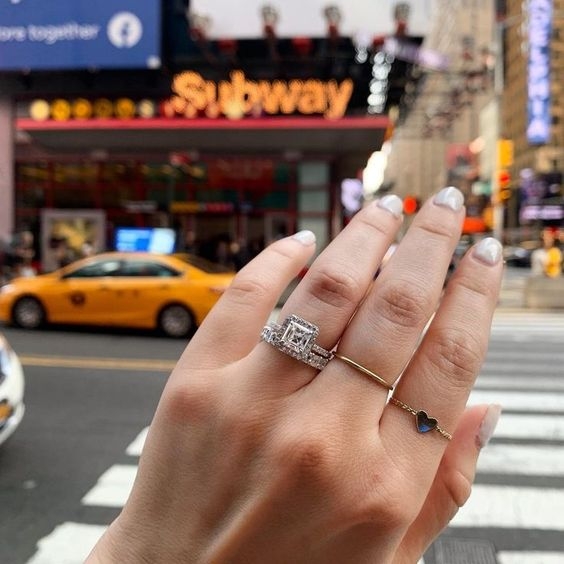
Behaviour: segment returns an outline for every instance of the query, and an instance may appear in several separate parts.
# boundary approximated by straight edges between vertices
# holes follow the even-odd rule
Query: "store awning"
[[[365,151],[370,152],[380,149],[389,122],[387,116],[348,117],[337,120],[297,117],[243,119],[239,120],[217,119],[169,119],[163,118],[123,120],[115,119],[56,121],[38,121],[26,118],[16,119],[17,133],[29,136],[30,140],[49,151],[72,153],[105,150],[112,152],[168,152],[178,150],[192,150],[206,152],[220,152],[243,153],[296,151],[339,154]]]

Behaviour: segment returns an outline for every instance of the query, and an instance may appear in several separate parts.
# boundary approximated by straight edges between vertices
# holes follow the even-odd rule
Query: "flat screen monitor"
[[[148,252],[168,254],[174,252],[176,235],[173,229],[167,228],[142,228],[122,227],[116,229],[115,240],[115,250],[122,252]]]

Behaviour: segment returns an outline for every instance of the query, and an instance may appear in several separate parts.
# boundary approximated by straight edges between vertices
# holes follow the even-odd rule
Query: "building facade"
[[[346,1],[322,10],[313,2],[318,21],[309,36],[279,35],[278,21],[288,3],[239,17],[256,18],[255,36],[240,36],[236,19],[216,33],[213,16],[195,11],[213,5],[221,14],[221,2],[198,4],[181,0],[145,2],[158,16],[144,14],[133,1],[101,2],[95,5],[89,21],[82,21],[67,1],[48,8],[36,0],[29,0],[26,11],[19,12],[3,7],[0,40],[5,47],[0,55],[0,111],[2,159],[0,235],[6,237],[16,231],[29,230],[35,234],[40,258],[54,239],[72,236],[73,247],[86,238],[93,211],[103,218],[103,232],[95,247],[113,248],[118,227],[170,227],[177,233],[179,250],[187,237],[205,241],[243,241],[257,248],[278,237],[306,227],[317,234],[321,249],[342,227],[348,213],[341,204],[341,181],[357,177],[372,152],[380,148],[389,124],[387,110],[398,102],[411,61],[390,56],[375,71],[374,55],[380,50],[383,33],[419,45],[421,36],[408,36],[401,10],[390,10],[386,29],[366,29],[355,37],[343,22],[361,18],[363,14],[347,13]],[[76,44],[96,37],[104,43],[94,47]],[[122,55],[130,48],[144,47],[138,55]],[[118,11],[129,13],[127,21],[114,18]],[[149,45],[141,43],[146,31],[153,38]],[[65,42],[66,51],[51,49]],[[29,2],[37,2],[36,11],[30,9]]]

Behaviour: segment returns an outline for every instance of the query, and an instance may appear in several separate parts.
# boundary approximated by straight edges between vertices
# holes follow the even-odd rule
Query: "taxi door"
[[[45,300],[48,310],[49,321],[56,323],[75,323],[112,325],[112,314],[116,307],[115,294],[112,290],[115,275],[119,270],[121,261],[114,259],[97,261],[72,271],[67,272],[52,288]]]
[[[119,303],[113,313],[118,323],[139,328],[154,328],[158,314],[163,305],[172,299],[176,279],[180,274],[163,264],[153,260],[133,257],[124,261],[118,277],[113,281],[116,299]]]

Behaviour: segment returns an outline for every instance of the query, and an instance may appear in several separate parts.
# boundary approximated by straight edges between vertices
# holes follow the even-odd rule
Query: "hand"
[[[89,563],[325,563],[415,563],[469,496],[479,452],[493,431],[500,410],[497,406],[478,406],[465,410],[467,399],[486,352],[490,325],[502,276],[501,245],[489,238],[467,252],[443,295],[443,281],[460,234],[464,213],[461,193],[449,187],[424,204],[389,262],[374,281],[374,274],[401,225],[401,200],[389,195],[363,209],[316,260],[280,312],[280,322],[293,313],[320,327],[317,344],[354,360],[395,387],[392,404],[384,386],[341,359],[333,358],[321,372],[258,339],[283,290],[314,254],[314,234],[305,231],[274,243],[242,270],[187,347],[165,387],[141,457],[138,475],[129,501],[90,555]],[[437,418],[440,430],[419,433],[410,407]]]

